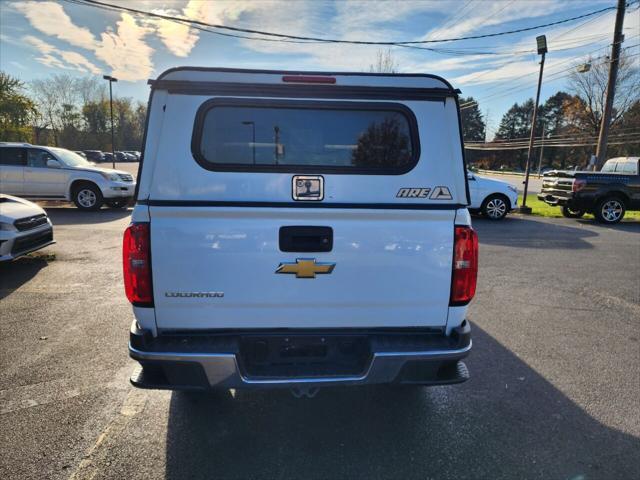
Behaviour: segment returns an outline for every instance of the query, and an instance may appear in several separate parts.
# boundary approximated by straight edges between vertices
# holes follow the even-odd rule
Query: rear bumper
[[[141,364],[131,378],[132,385],[142,388],[181,390],[205,390],[213,388],[242,388],[311,387],[394,383],[401,384],[443,385],[463,382],[469,378],[465,364],[461,360],[469,354],[472,345],[469,322],[465,321],[462,326],[455,329],[448,338],[441,333],[370,333],[365,336],[369,349],[362,363],[362,369],[357,372],[334,374],[324,365],[315,373],[307,371],[304,375],[282,375],[282,369],[269,373],[269,366],[262,366],[260,375],[250,373],[238,345],[247,337],[228,335],[152,337],[147,333],[132,326],[129,348],[130,356]],[[277,334],[279,338],[308,334],[290,331],[285,334]],[[345,332],[346,337],[354,335]]]
[[[563,206],[572,207],[576,201],[572,193],[565,194],[561,194],[548,192],[543,192],[538,193],[538,199],[549,205],[558,206]]]
[[[565,206],[577,210],[591,211],[594,206],[594,196],[587,196],[581,193],[566,192],[562,193],[548,192],[543,191],[537,195],[538,199],[552,206]]]
[[[555,206],[569,206],[573,201],[573,197],[571,196],[558,195],[550,193],[541,192],[537,196],[538,199],[550,205]]]

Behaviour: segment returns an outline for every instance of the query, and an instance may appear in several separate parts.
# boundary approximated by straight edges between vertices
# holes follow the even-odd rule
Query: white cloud
[[[53,2],[46,2],[28,1],[20,3],[12,3],[13,7],[24,14],[34,28],[41,32],[67,42],[74,46],[81,47],[87,49],[94,49],[96,45],[96,41],[93,35],[88,29],[75,25],[70,18],[65,12],[62,6]]]
[[[154,50],[144,41],[144,37],[150,33],[149,29],[139,26],[136,21],[130,14],[122,13],[120,21],[117,22],[117,28],[115,32],[110,30],[101,34],[101,42],[94,51],[96,56],[112,68],[112,75],[119,79],[132,81],[148,79],[153,71],[153,64],[151,58]]]
[[[50,67],[70,70],[74,70],[87,73],[97,74],[101,72],[96,66],[82,55],[73,51],[61,50],[46,42],[32,35],[22,36],[22,42],[34,48],[41,55],[36,57],[36,61]]]
[[[290,32],[293,24],[309,21],[301,13],[308,13],[315,8],[311,2],[292,2],[285,5],[281,2],[237,0],[233,2],[190,0],[182,10],[157,9],[152,12],[169,16],[175,16],[191,20],[197,20],[212,24],[230,24],[239,25],[238,22],[250,15],[250,22],[251,28],[265,30],[272,29]],[[185,24],[174,21],[156,18],[145,19],[146,24],[155,29],[158,36],[171,53],[180,57],[187,57],[198,41],[202,32]],[[220,30],[221,34],[242,35],[242,33]],[[262,43],[258,41],[252,43]]]
[[[109,29],[97,38],[86,28],[76,25],[59,3],[28,1],[21,3],[12,3],[13,7],[24,14],[32,26],[38,31],[68,43],[72,46],[88,50],[111,68],[111,73],[121,80],[130,81],[144,80],[152,74],[153,66],[151,58],[154,50],[145,42],[145,37],[152,32],[149,28],[139,25],[131,15],[123,13],[116,25],[116,30]],[[53,46],[31,35],[29,43],[44,54],[36,59],[46,65],[59,68],[70,68],[96,74],[102,71],[80,53],[69,51],[54,52],[43,45]],[[36,46],[35,40],[41,41],[40,46]]]
[[[85,70],[93,74],[100,74],[101,70],[95,65],[78,52],[72,51],[68,51],[60,50],[56,53],[69,65],[75,67],[79,70]]]
[[[158,36],[170,52],[179,57],[187,57],[197,42],[199,37],[197,31],[191,28],[187,25],[167,20],[159,19],[154,21],[157,31]]]

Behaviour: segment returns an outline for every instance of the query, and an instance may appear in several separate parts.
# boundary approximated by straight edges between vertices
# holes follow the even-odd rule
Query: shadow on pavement
[[[560,224],[563,220],[545,221],[513,216],[509,216],[499,222],[487,220],[481,217],[473,217],[473,227],[477,230],[480,244],[487,244],[514,247],[527,248],[554,249],[589,249],[593,246],[583,239],[598,236],[598,233],[582,226],[569,226]]]
[[[56,225],[62,225],[97,224],[120,220],[131,215],[132,210],[128,208],[118,209],[111,209],[103,208],[97,211],[91,212],[85,212],[73,207],[48,207],[44,207],[54,226],[54,234]]]
[[[19,258],[11,262],[6,262],[0,263],[0,300],[8,297],[11,293],[34,277],[40,270],[48,265],[47,255],[40,255],[36,253],[29,256]]]
[[[610,225],[599,223],[593,220],[583,218],[581,219],[577,219],[575,220],[577,224],[585,226],[594,225],[598,227],[611,230],[615,230],[627,232],[640,232],[640,221],[635,219],[623,219],[620,223],[616,224]]]
[[[171,398],[166,447],[166,479],[193,478],[239,479],[250,478],[407,478],[493,478],[553,478],[562,479],[633,478],[640,469],[640,439],[605,426],[593,418],[506,348],[476,326],[474,351],[468,362],[473,379],[461,386],[397,389],[386,387],[338,388],[321,390],[315,399],[295,399],[286,391],[220,393],[199,398],[175,391]]]

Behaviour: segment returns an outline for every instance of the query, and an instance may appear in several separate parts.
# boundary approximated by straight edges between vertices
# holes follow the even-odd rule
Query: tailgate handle
[[[279,229],[279,247],[282,252],[331,252],[333,245],[333,231],[331,227],[303,226],[286,226]]]

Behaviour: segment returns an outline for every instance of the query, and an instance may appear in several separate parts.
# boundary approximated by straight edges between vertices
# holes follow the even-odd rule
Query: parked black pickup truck
[[[544,174],[542,188],[537,198],[548,204],[561,206],[563,215],[569,218],[580,218],[586,213],[593,213],[597,220],[603,223],[611,224],[619,222],[624,217],[626,210],[640,210],[640,157],[621,157],[611,159],[607,161],[600,172],[578,171],[562,171],[554,170]]]

